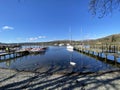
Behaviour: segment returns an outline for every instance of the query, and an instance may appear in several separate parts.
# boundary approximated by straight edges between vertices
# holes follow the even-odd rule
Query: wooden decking
[[[83,53],[94,56],[95,57],[102,59],[109,60],[111,59],[108,58],[108,56],[112,56],[113,58],[113,60],[111,60],[112,62],[120,63],[120,62],[117,61],[118,58],[120,58],[120,53],[117,52],[119,52],[118,49],[116,51],[115,46],[112,52],[111,50],[110,50],[106,48],[102,49],[104,48],[98,48],[96,47],[92,48],[88,47],[90,48],[87,47],[87,48],[83,46],[75,46],[74,49],[82,53]]]
[[[0,53],[0,60],[4,60],[8,59],[15,58],[29,54],[28,53],[28,52],[24,50],[22,51],[9,52]]]

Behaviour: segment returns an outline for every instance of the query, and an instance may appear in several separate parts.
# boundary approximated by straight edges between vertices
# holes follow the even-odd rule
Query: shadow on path
[[[52,66],[52,67],[48,69],[49,70],[42,73],[38,72],[33,72],[35,73],[34,75],[29,77],[29,78],[19,81],[15,82],[11,82],[8,84],[1,86],[0,89],[1,90],[18,89],[17,90],[21,89],[25,89],[40,90],[46,89],[49,90],[59,89],[66,90],[71,90],[75,89],[82,90],[92,90],[103,89],[107,90],[111,89],[118,90],[120,89],[120,83],[119,85],[120,80],[120,76],[119,75],[120,71],[119,70],[117,71],[112,72],[112,71],[107,72],[99,73],[92,74],[88,72],[89,73],[74,73],[74,72],[58,75],[59,74],[54,74],[55,72],[56,71],[52,72],[51,71],[54,66]],[[4,83],[4,81],[8,81],[9,83],[10,79],[14,78],[18,79],[17,76],[19,74],[15,74],[11,76],[3,79],[3,80],[0,81],[0,85],[2,83]],[[58,69],[57,72],[59,69],[58,67]]]

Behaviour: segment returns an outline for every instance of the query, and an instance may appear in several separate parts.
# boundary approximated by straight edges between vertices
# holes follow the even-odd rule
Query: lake
[[[74,51],[72,52],[67,50],[66,47],[62,46],[61,47],[57,46],[49,46],[49,48],[45,51],[47,52],[36,54],[30,54],[26,56],[21,57],[9,60],[1,60],[0,63],[0,67],[3,68],[7,68],[21,70],[29,71],[33,71],[38,69],[42,71],[55,72],[72,72],[70,71],[79,72],[95,72],[103,70],[107,70],[116,69],[115,67],[101,61],[97,60],[94,58],[87,56],[76,51]],[[71,66],[70,63],[70,59],[73,63],[74,61],[76,64],[75,66]]]

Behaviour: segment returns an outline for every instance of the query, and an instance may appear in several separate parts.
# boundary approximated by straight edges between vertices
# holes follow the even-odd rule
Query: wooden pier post
[[[88,54],[89,56],[90,52],[88,49]]]
[[[100,53],[98,51],[97,57],[99,57]]]
[[[115,44],[113,47],[113,53],[115,53]]]
[[[117,64],[117,58],[115,54],[114,56],[114,62],[116,66]]]
[[[101,55],[98,56],[102,58],[102,52],[98,53]]]
[[[3,59],[6,59],[5,55],[3,55]]]
[[[94,51],[92,51],[93,56],[94,55]]]
[[[107,53],[105,53],[105,62],[107,62]]]
[[[101,48],[102,50],[103,53],[103,44]]]

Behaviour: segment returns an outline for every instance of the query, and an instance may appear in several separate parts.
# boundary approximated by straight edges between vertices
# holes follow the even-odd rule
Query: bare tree
[[[112,13],[113,10],[118,9],[119,11],[120,7],[119,9],[120,4],[120,0],[90,0],[89,6],[89,10],[92,14],[92,15],[96,16],[94,15],[98,15],[99,18],[105,17],[104,16],[109,14]]]

